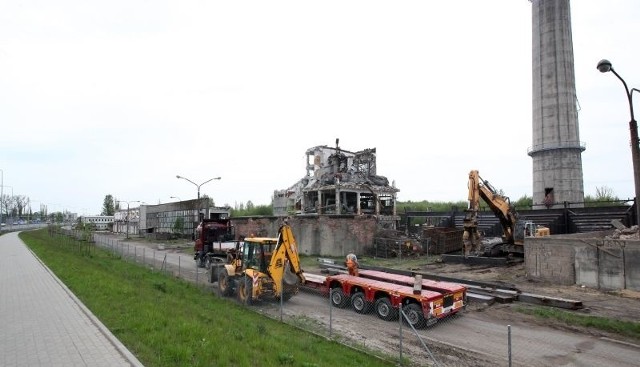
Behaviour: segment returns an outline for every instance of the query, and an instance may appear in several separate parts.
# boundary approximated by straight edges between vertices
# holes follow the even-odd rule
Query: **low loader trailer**
[[[421,328],[431,325],[444,318],[456,314],[466,306],[466,287],[452,283],[442,284],[438,289],[434,288],[428,289],[429,283],[433,281],[407,277],[400,279],[398,275],[381,272],[374,272],[364,275],[361,270],[359,277],[346,274],[324,275],[305,273],[305,287],[318,290],[323,294],[329,296],[333,306],[343,308],[350,306],[355,311],[363,314],[373,312],[380,318],[387,321],[398,320],[400,307],[406,316],[405,321],[416,328]],[[410,278],[412,286],[407,283]]]
[[[359,270],[359,276],[366,278],[378,280],[386,282],[415,287],[416,281],[421,282],[422,289],[437,292],[443,295],[443,312],[448,313],[452,311],[456,312],[467,304],[467,294],[468,288],[461,284],[452,282],[423,279],[420,275],[418,278],[399,274],[394,274],[376,270]]]

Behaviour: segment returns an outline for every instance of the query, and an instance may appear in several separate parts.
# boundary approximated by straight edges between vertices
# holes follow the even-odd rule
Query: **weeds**
[[[635,339],[640,341],[640,323],[600,317],[594,316],[582,315],[552,308],[532,307],[533,308],[515,307],[518,312],[542,318],[561,321],[570,326],[577,326],[589,328],[617,334]]]

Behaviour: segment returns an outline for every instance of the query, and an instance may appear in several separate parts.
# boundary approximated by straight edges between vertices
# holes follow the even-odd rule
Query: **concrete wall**
[[[598,232],[576,235],[554,236],[526,239],[525,244],[525,267],[528,279],[539,280],[564,285],[583,285],[587,287],[607,290],[630,289],[640,291],[640,240],[616,240],[596,236],[603,233]]]
[[[359,255],[364,253],[365,247],[372,246],[377,228],[376,218],[371,216],[313,216],[308,218],[302,217],[291,217],[289,222],[296,240],[301,254],[323,256],[344,256],[351,251]],[[243,217],[239,218],[232,218],[232,223],[235,227],[236,237],[251,235],[269,237],[275,237],[283,218],[275,217],[262,217],[256,218]]]

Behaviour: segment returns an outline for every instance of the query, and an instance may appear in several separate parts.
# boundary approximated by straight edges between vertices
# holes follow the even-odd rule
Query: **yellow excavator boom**
[[[278,239],[276,247],[267,268],[268,273],[273,280],[274,284],[275,292],[279,296],[283,291],[282,284],[291,286],[305,283],[304,274],[300,262],[297,245],[290,226],[285,224],[280,227],[278,234]]]

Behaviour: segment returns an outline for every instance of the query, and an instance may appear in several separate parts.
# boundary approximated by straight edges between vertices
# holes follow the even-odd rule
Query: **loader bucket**
[[[300,283],[300,280],[298,276],[292,272],[291,271],[289,267],[287,267],[289,266],[285,267],[284,276],[283,280],[285,284],[290,285],[296,285]]]

